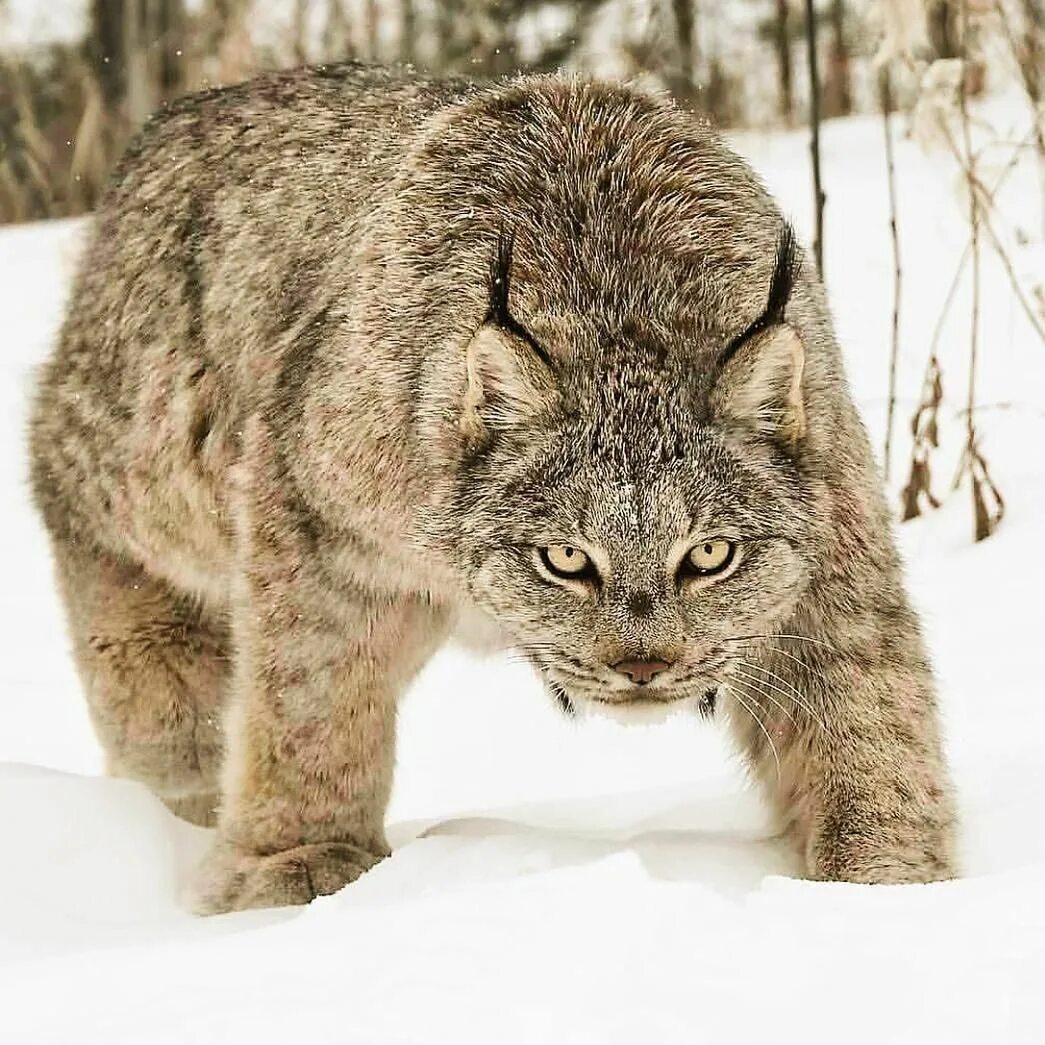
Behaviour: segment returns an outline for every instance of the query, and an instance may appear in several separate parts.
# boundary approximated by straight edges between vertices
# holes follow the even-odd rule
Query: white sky
[[[5,46],[22,46],[41,43],[56,39],[73,39],[81,34],[87,5],[86,0],[5,0],[0,5],[0,41]]]

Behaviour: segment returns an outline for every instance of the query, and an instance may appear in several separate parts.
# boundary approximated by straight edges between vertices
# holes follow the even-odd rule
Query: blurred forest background
[[[630,0],[0,0],[0,223],[74,214],[91,209],[117,156],[149,113],[182,93],[243,79],[261,70],[345,59],[408,63],[429,71],[498,75],[520,70],[571,70],[638,79],[667,89],[724,128],[786,126],[807,119],[814,99],[819,119],[911,103],[927,67],[976,51],[965,86],[981,91],[990,47],[1007,53],[1005,75],[1018,73],[1033,104],[1040,108],[1045,65],[1045,0]]]
[[[909,455],[899,508],[905,520],[939,505],[929,466],[939,445],[943,383],[940,347],[955,298],[968,297],[970,314],[960,457],[954,484],[971,490],[975,539],[991,534],[1005,513],[1002,495],[990,474],[978,434],[977,368],[980,351],[980,257],[989,254],[1004,276],[1008,300],[1045,346],[1045,272],[1028,270],[1026,260],[1045,244],[1045,0],[0,0],[0,224],[76,215],[92,209],[120,152],[149,115],[183,93],[239,81],[263,70],[349,59],[410,65],[426,71],[496,76],[522,71],[570,71],[627,79],[667,91],[729,132],[808,127],[810,188],[815,217],[813,251],[822,274],[824,188],[820,177],[820,122],[857,113],[881,120],[880,171],[887,171],[893,275],[892,340],[888,356],[888,414],[882,459],[889,480],[894,436],[907,417]],[[920,401],[897,405],[897,365],[903,280],[894,142],[900,135],[947,161],[967,225],[967,240],[930,341],[917,350],[926,361]],[[1035,171],[1039,200],[1013,217],[998,211],[998,193],[1017,166]],[[843,237],[848,217],[840,212],[827,225]]]

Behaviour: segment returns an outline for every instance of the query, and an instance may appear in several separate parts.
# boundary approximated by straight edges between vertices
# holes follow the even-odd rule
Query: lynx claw
[[[197,878],[193,907],[197,913],[205,915],[252,909],[307,904],[317,896],[332,894],[367,871],[382,858],[348,843],[333,842],[305,845],[268,855],[259,855],[243,851],[226,844],[218,846],[203,863]]]

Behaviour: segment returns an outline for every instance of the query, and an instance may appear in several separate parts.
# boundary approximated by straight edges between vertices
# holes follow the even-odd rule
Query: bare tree
[[[184,0],[159,0],[155,7],[154,22],[155,37],[152,44],[158,50],[156,76],[161,98],[166,100],[174,97],[184,90],[186,78],[186,56],[188,48],[188,29]]]
[[[379,7],[378,0],[365,0],[365,19],[367,46],[367,56],[372,61],[377,61],[380,57],[379,26]]]
[[[879,72],[879,97],[882,114],[886,163],[889,207],[889,220],[894,268],[893,299],[886,429],[884,453],[884,465],[885,477],[888,482],[891,473],[892,443],[896,403],[896,388],[899,351],[899,339],[902,278],[894,152],[891,118],[893,107],[891,76],[888,68],[883,66]]]
[[[1031,107],[1035,141],[1038,154],[1039,179],[1043,190],[1041,199],[1045,200],[1045,119],[1042,115],[1045,96],[1045,0],[1021,0],[1020,7],[1023,22],[1021,30],[1013,29],[1007,7],[1001,0],[995,0],[994,6],[1002,31],[1020,74],[1022,83]],[[1045,238],[1045,207],[1042,211],[1042,230]]]
[[[351,55],[354,49],[351,27],[343,0],[327,0],[326,14],[322,35],[322,46],[325,59],[340,59]]]
[[[959,21],[956,0],[929,0],[927,7],[927,18],[930,41],[937,58],[954,58],[960,55],[959,38]]]
[[[156,107],[158,103],[157,94],[149,66],[148,34],[151,10],[145,0],[124,0],[123,6],[122,47],[122,58],[125,65],[125,78],[123,103],[125,115],[131,127],[138,127]]]
[[[110,109],[114,110],[122,100],[125,87],[124,14],[125,0],[91,0],[89,12],[88,53],[95,77],[101,88],[103,100]]]
[[[825,109],[828,116],[848,115],[852,110],[852,90],[850,60],[850,49],[847,32],[847,14],[844,0],[832,0],[828,10],[830,30],[830,42],[828,66],[825,87]]]
[[[961,119],[964,168],[967,181],[972,267],[972,293],[970,323],[970,347],[966,412],[966,441],[955,483],[956,487],[964,475],[969,475],[972,491],[974,515],[974,539],[979,542],[994,532],[1004,515],[1004,500],[991,478],[987,464],[979,448],[976,426],[976,384],[978,361],[981,281],[980,276],[980,237],[981,215],[980,190],[977,175],[977,156],[973,149],[968,101],[969,85],[967,76],[970,51],[970,28],[968,0],[961,0],[961,45],[963,65],[959,88],[959,108]]]
[[[201,14],[199,51],[206,64],[213,72],[212,78],[221,83],[234,83],[249,75],[255,67],[255,56],[250,35],[253,0],[205,0]]]
[[[694,87],[694,57],[695,23],[694,10],[695,0],[671,0],[673,16],[676,32],[679,75],[676,89],[679,94],[685,96],[692,94]]]
[[[790,123],[794,116],[794,102],[791,19],[791,9],[789,0],[775,0],[775,12],[773,36],[778,75],[779,91],[779,105],[780,113],[786,123]]]
[[[402,61],[409,63],[414,62],[416,57],[418,28],[415,0],[400,0],[400,12],[401,16],[400,57]]]
[[[435,0],[435,30],[436,46],[442,63],[447,63],[456,50],[455,14],[451,7],[449,0]]]
[[[1035,105],[1041,105],[1045,86],[1045,26],[1045,0],[1022,0],[1021,6],[1024,20],[1020,66],[1028,94]]]
[[[309,59],[309,52],[307,35],[310,0],[294,0],[292,23],[293,57],[295,64],[302,65],[307,63]]]
[[[119,113],[131,128],[137,127],[157,105],[181,92],[184,86],[184,55],[186,47],[186,20],[183,0],[91,0],[89,11],[88,57],[103,100],[110,112]]]
[[[826,197],[822,184],[820,141],[820,80],[816,13],[814,0],[805,0],[807,54],[810,86],[809,118],[811,131],[811,151],[814,195],[815,221],[814,253],[821,278],[824,278],[823,244],[824,212]]]

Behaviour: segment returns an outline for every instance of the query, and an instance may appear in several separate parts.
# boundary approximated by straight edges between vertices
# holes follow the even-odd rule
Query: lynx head
[[[467,376],[457,421],[466,447],[457,500],[461,559],[472,597],[501,623],[530,658],[563,708],[665,709],[688,701],[706,709],[750,642],[780,626],[793,609],[812,568],[809,498],[797,466],[806,432],[803,342],[784,316],[800,264],[792,232],[782,225],[774,261],[762,267],[761,313],[723,344],[651,313],[649,322],[611,321],[596,312],[513,310],[513,237],[500,235],[490,276],[488,313],[466,349]],[[736,316],[744,320],[743,302],[752,300],[751,286],[738,299]]]

